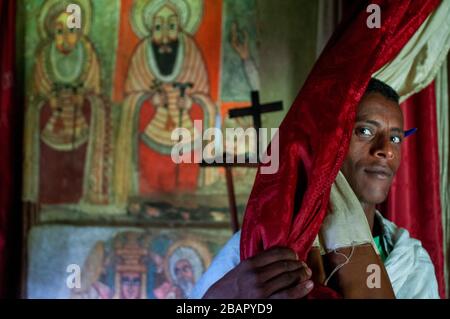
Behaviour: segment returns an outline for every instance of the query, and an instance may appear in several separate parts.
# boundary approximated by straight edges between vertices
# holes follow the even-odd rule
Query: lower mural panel
[[[186,298],[197,281],[209,265],[214,256],[232,235],[229,229],[159,228],[78,227],[70,226],[54,226],[47,225],[34,227],[28,236],[28,247],[27,298],[71,298],[94,299],[179,299]]]

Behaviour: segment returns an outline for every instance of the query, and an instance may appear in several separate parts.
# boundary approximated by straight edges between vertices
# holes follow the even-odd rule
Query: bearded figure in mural
[[[171,158],[172,147],[179,142],[171,138],[173,130],[178,127],[189,129],[192,139],[187,143],[194,145],[194,137],[198,138],[201,146],[202,127],[194,127],[194,120],[202,120],[204,130],[214,125],[216,108],[211,98],[207,70],[201,53],[193,37],[202,17],[203,4],[201,0],[145,0],[135,1],[131,14],[131,24],[135,33],[142,39],[136,48],[131,60],[125,85],[126,98],[123,104],[116,155],[116,194],[120,202],[125,202],[129,195],[142,195],[160,192],[183,191],[195,191],[197,187],[211,182],[197,164],[175,164]],[[200,152],[201,148],[193,147],[191,153],[183,155],[193,159],[193,152]]]
[[[157,299],[177,299],[188,298],[197,281],[198,281],[211,262],[211,255],[208,249],[201,242],[190,239],[183,239],[176,242],[169,247],[164,262],[164,268],[166,281],[161,284],[153,290],[154,294]]]
[[[100,79],[100,65],[93,45],[89,39],[88,34],[91,24],[92,8],[89,0],[49,0],[42,5],[38,20],[38,29],[41,41],[36,54],[32,84],[33,93],[28,103],[26,113],[25,166],[25,185],[24,194],[25,200],[47,204],[67,204],[74,203],[105,204],[108,200],[107,160],[110,144],[108,124],[109,112],[106,105],[100,95],[101,86]],[[81,7],[82,25],[80,29],[70,29],[66,24],[71,15],[66,12],[67,5],[74,3]]]

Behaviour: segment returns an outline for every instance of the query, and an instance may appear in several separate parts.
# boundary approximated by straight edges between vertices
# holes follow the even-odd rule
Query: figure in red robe
[[[175,164],[171,156],[172,148],[178,141],[171,138],[175,128],[184,128],[190,132],[191,139],[185,142],[194,145],[194,137],[198,143],[202,136],[202,127],[193,125],[195,120],[201,120],[204,129],[213,126],[216,110],[210,96],[209,81],[204,61],[200,51],[191,35],[193,29],[185,30],[192,24],[186,21],[185,12],[174,2],[156,2],[144,7],[144,24],[150,25],[150,30],[139,30],[139,22],[133,21],[135,31],[150,35],[145,37],[138,45],[132,57],[125,86],[127,96],[124,100],[117,144],[115,185],[117,199],[124,203],[130,194],[146,195],[154,193],[178,191],[195,191],[199,185],[204,182],[207,176],[201,176],[199,165],[186,163]],[[193,152],[201,152],[201,148],[193,148],[190,155],[193,161]]]
[[[66,22],[70,15],[65,10],[64,3],[55,3],[51,6],[43,6],[41,13],[41,33],[44,38],[43,43],[38,49],[33,77],[33,92],[26,113],[25,164],[25,179],[24,200],[46,204],[104,204],[108,203],[109,185],[107,178],[110,167],[107,162],[110,144],[107,118],[109,113],[103,100],[100,96],[100,67],[96,52],[87,35],[88,22],[81,29],[69,29]]]

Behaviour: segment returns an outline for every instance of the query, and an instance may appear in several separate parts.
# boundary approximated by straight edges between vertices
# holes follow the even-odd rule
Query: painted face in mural
[[[56,47],[60,52],[64,54],[68,54],[74,49],[77,44],[79,40],[80,34],[77,29],[69,29],[66,22],[68,21],[69,15],[65,12],[64,12],[57,16],[54,25],[54,36]]]
[[[125,299],[138,299],[140,298],[141,286],[142,282],[141,281],[141,276],[139,273],[133,272],[123,272],[125,273],[121,273],[121,297]]]
[[[192,289],[195,283],[195,281],[193,269],[191,263],[186,259],[181,259],[175,263],[175,273],[177,284],[183,291],[185,295],[188,295]]]
[[[159,71],[164,75],[170,75],[173,71],[178,50],[179,26],[179,19],[175,11],[170,6],[165,6],[157,12],[154,18],[151,31],[152,47]]]

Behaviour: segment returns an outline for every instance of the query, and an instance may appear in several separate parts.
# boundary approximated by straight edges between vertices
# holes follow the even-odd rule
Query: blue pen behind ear
[[[414,128],[404,131],[404,136],[405,138],[417,132],[417,128]]]

